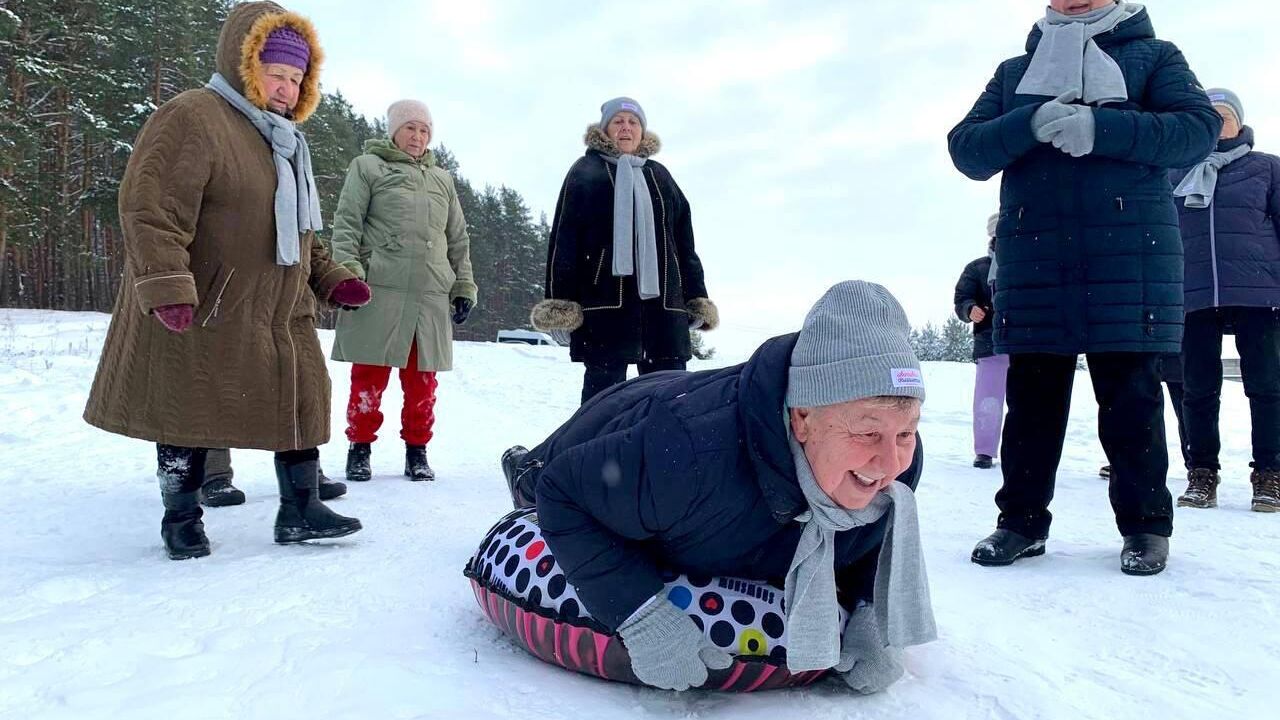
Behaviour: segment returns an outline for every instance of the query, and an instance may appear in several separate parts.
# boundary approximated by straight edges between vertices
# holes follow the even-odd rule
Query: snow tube
[[[632,672],[629,654],[619,638],[589,616],[540,534],[535,509],[520,509],[508,514],[490,530],[464,570],[481,608],[491,622],[535,657],[567,669],[610,680],[641,684]],[[782,590],[769,584],[732,578],[701,578],[671,573],[664,576],[666,597],[686,612],[712,643],[733,655],[736,662],[726,670],[712,670],[703,688],[743,692],[809,685],[824,675],[824,670],[791,674],[786,667],[786,632]],[[842,608],[840,619],[842,626],[848,616]]]

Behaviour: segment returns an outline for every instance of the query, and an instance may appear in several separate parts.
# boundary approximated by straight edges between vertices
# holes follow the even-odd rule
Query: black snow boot
[[[1217,507],[1217,489],[1220,482],[1218,472],[1210,468],[1194,468],[1188,471],[1188,485],[1186,490],[1177,500],[1177,507],[1187,507],[1204,509]]]
[[[1018,559],[1042,555],[1045,553],[1045,539],[1033,539],[1007,529],[998,529],[976,545],[971,555],[971,562],[990,567],[1011,565]]]
[[[1099,477],[1105,479],[1109,480],[1111,478],[1112,466],[1110,465],[1105,465],[1100,468],[1099,473]]]
[[[435,474],[428,462],[425,445],[406,445],[406,461],[404,474],[412,481],[430,481],[435,480]]]
[[[991,456],[984,454],[977,454],[973,462],[973,467],[981,469],[991,469],[993,466],[993,459]]]
[[[1255,470],[1251,474],[1251,482],[1253,489],[1251,509],[1256,512],[1275,513],[1280,512],[1280,470]]]
[[[173,560],[182,560],[208,556],[211,551],[201,518],[203,513],[199,503],[199,489],[204,477],[205,450],[195,448],[187,448],[157,444],[158,476],[165,511],[161,526],[161,533],[169,558]]]
[[[529,451],[525,447],[517,445],[510,448],[503,453],[501,460],[501,466],[508,485],[514,508],[519,509],[535,506],[534,489],[529,481],[529,471],[541,466],[537,461],[526,462],[526,457]]]
[[[277,453],[274,461],[280,495],[280,505],[274,527],[275,542],[282,544],[297,543],[309,540],[343,537],[361,530],[362,526],[359,520],[338,515],[324,505],[318,497],[318,451],[312,450]]]
[[[331,500],[346,494],[348,488],[345,483],[333,480],[325,475],[321,467],[317,466],[318,480],[318,495],[320,500],[325,501]]]
[[[222,507],[242,505],[247,501],[244,493],[233,485],[230,479],[213,479],[205,483],[200,490],[200,502],[204,505],[210,507]]]
[[[351,443],[349,448],[346,466],[346,477],[347,481],[362,482],[369,481],[371,477],[370,457],[371,447],[369,443]]]
[[[1169,548],[1169,539],[1163,536],[1147,533],[1140,533],[1124,537],[1121,561],[1121,569],[1124,574],[1139,576],[1155,575],[1163,571],[1167,564]]]

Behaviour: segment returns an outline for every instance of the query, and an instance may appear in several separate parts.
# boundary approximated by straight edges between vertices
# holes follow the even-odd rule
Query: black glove
[[[453,305],[452,322],[457,325],[465,323],[474,307],[474,302],[467,298],[463,297],[458,297],[453,300]]]

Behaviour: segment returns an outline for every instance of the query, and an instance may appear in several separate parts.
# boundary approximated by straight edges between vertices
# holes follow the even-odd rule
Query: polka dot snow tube
[[[498,628],[539,659],[578,672],[611,680],[640,684],[631,669],[630,658],[619,637],[607,630],[588,614],[542,538],[534,509],[512,511],[491,529],[464,570],[483,612]],[[808,685],[819,679],[827,671],[815,671],[792,674],[786,669],[786,633],[782,590],[768,584],[731,578],[700,578],[671,574],[664,577],[666,598],[685,611],[711,642],[735,656],[735,662],[728,670],[712,670],[703,688],[739,692]],[[848,617],[841,609],[841,626]]]

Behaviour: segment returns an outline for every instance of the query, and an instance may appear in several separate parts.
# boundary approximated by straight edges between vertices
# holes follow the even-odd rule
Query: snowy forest
[[[117,191],[136,135],[152,111],[179,93],[203,85],[212,74],[218,31],[232,3],[222,0],[0,0],[0,307],[110,311],[123,271],[123,245],[117,214]],[[470,233],[472,262],[481,294],[479,307],[457,332],[459,339],[492,340],[498,328],[526,327],[529,308],[541,298],[548,227],[544,218],[535,221],[521,194],[502,185],[475,188],[460,173],[460,162],[447,149],[436,147],[437,160],[454,175]],[[365,118],[339,93],[326,93],[318,112],[302,127],[309,139],[327,227],[347,168],[366,140],[383,134],[382,120]]]

